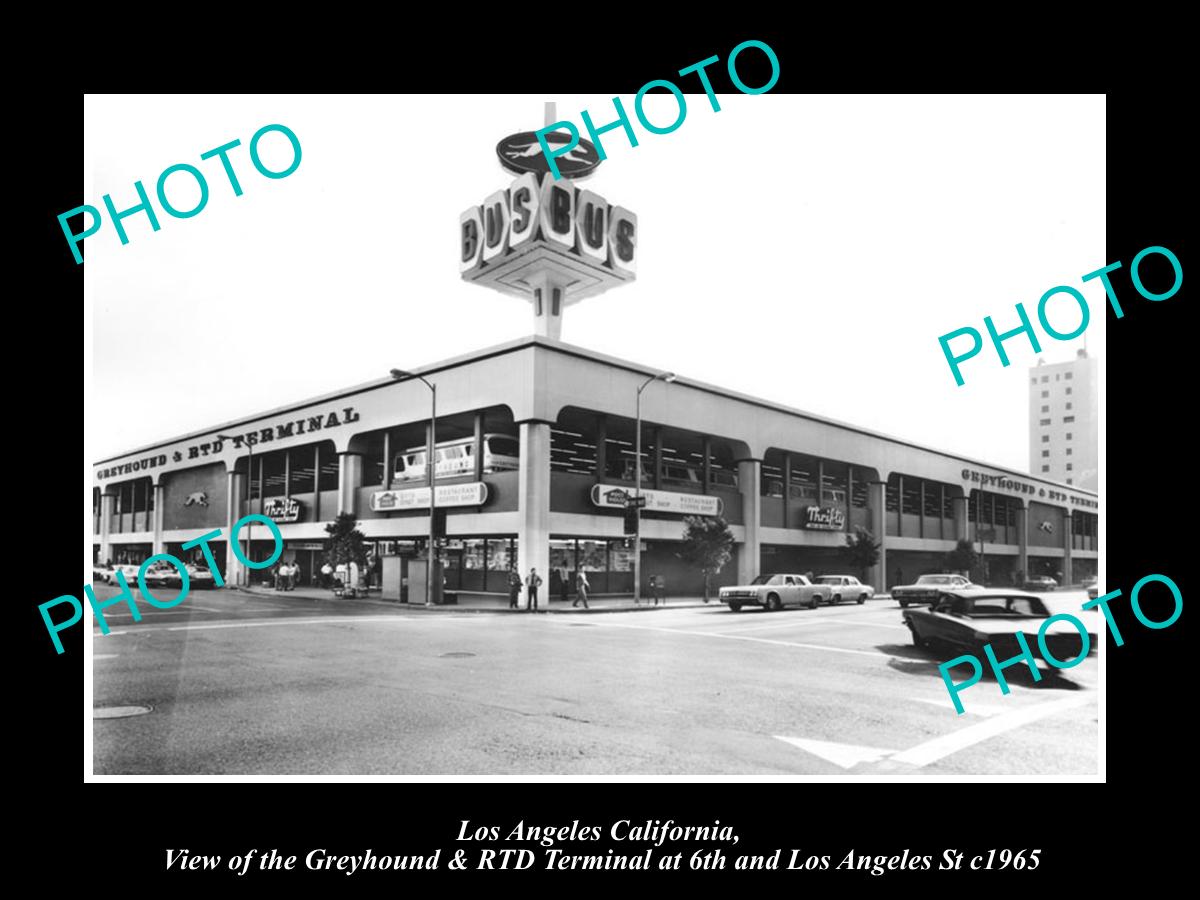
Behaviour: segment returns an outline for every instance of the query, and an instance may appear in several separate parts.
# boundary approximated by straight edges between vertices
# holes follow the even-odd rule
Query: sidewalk
[[[482,597],[459,594],[458,602],[428,607],[422,602],[414,604],[380,599],[376,592],[373,596],[348,599],[335,596],[331,590],[311,587],[299,587],[287,592],[260,586],[229,586],[232,592],[296,603],[298,609],[315,605],[331,606],[364,603],[402,610],[426,612],[498,612],[515,614],[529,612],[525,608],[526,596],[522,593],[520,609],[509,610],[507,597]],[[574,595],[564,604],[556,596],[548,603],[546,597],[539,595],[539,611],[554,613],[574,613],[643,611],[668,608],[705,607],[702,597],[696,596],[673,597],[654,606],[652,600],[643,599],[640,605],[635,605],[632,597],[611,597],[589,598],[587,609],[572,606]],[[714,593],[707,606],[718,609],[721,605]]]

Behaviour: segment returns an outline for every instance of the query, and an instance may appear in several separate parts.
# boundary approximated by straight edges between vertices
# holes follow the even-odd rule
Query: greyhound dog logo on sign
[[[206,491],[198,491],[189,494],[185,499],[182,506],[187,507],[195,505],[206,507],[209,505]]]

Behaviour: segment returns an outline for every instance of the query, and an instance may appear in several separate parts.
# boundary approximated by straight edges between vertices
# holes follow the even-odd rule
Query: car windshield
[[[959,576],[945,575],[923,575],[918,578],[916,584],[950,584],[955,582]]]
[[[950,604],[950,611],[972,618],[995,617],[1031,617],[1044,618],[1049,617],[1050,613],[1039,599],[1029,597],[998,597],[966,598],[955,598]]]
[[[760,575],[751,582],[752,585],[776,585],[781,583],[781,576],[777,575]]]

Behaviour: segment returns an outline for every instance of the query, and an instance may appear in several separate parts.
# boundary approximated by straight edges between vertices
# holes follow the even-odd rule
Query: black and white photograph
[[[72,628],[85,634],[86,781],[288,776],[300,779],[906,781],[1105,780],[1102,676],[1110,623],[1094,600],[1104,595],[1106,331],[1113,300],[1107,280],[1105,98],[1102,94],[787,94],[770,90],[773,53],[753,44],[712,66],[713,90],[680,60],[642,94],[539,94],[85,95],[85,205],[62,220],[64,256],[85,259],[85,428],[91,593],[43,610],[48,644]],[[1123,261],[1149,293],[1167,294],[1177,262],[1169,250]]]

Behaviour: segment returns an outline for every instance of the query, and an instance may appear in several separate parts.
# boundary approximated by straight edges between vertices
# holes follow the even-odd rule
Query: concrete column
[[[747,459],[737,461],[745,535],[745,540],[738,554],[738,584],[746,584],[759,574],[761,562],[761,484],[761,460]]]
[[[1016,530],[1018,549],[1017,566],[1019,579],[1024,579],[1028,574],[1028,510],[1022,502],[1016,514]]]
[[[227,471],[227,519],[224,531],[226,542],[226,553],[224,578],[229,585],[244,584],[248,570],[239,562],[233,551],[233,526],[241,516],[243,485],[244,477],[234,471]]]
[[[520,523],[518,535],[518,564],[521,578],[526,580],[532,567],[544,579],[538,594],[540,608],[548,608],[550,600],[549,555],[550,484],[550,456],[551,440],[550,423],[532,421],[519,423],[520,448],[518,484]],[[521,602],[523,607],[528,594],[523,592]]]
[[[562,315],[566,297],[566,289],[563,281],[549,272],[541,272],[528,279],[533,290],[532,294],[535,334],[557,340],[561,339]]]
[[[473,454],[473,477],[476,482],[482,481],[483,473],[484,429],[484,418],[482,413],[476,413],[474,417]]]
[[[1068,509],[1063,516],[1064,531],[1063,586],[1073,584],[1073,528],[1072,513]]]
[[[363,467],[361,454],[348,452],[339,453],[339,480],[338,513],[349,513],[357,516],[358,510],[358,491],[362,484],[362,475]]]
[[[152,528],[153,533],[152,554],[164,553],[163,528],[164,512],[163,508],[164,496],[164,490],[163,485],[156,483],[152,485],[153,497]]]
[[[784,452],[783,480],[782,519],[784,528],[790,528],[790,520],[791,472],[791,464],[792,458],[790,453]]]
[[[881,544],[879,562],[868,571],[868,579],[877,592],[886,592],[886,556],[887,546],[886,523],[886,481],[868,481],[868,509],[871,525],[870,529],[874,539]]]
[[[954,541],[967,540],[969,532],[969,509],[967,496],[952,497],[954,529]]]
[[[100,558],[103,563],[111,557],[111,542],[110,537],[111,521],[115,511],[116,495],[109,493],[103,493],[101,499],[100,532]]]

